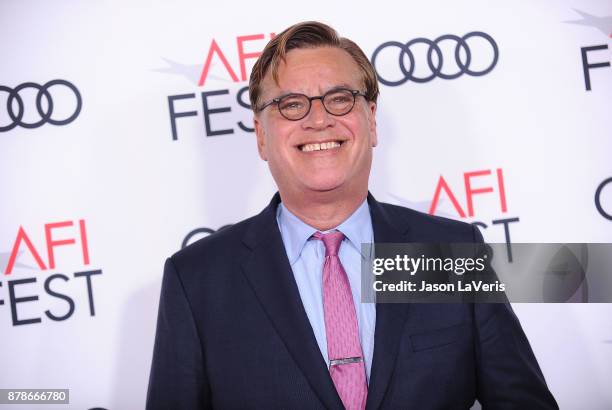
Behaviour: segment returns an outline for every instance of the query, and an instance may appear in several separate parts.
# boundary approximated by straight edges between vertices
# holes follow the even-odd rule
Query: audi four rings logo
[[[398,86],[410,81],[418,83],[424,83],[432,80],[436,77],[444,79],[454,79],[464,74],[472,76],[482,76],[492,71],[498,61],[499,51],[497,44],[491,36],[483,32],[475,31],[467,34],[462,37],[450,34],[440,36],[433,41],[425,38],[416,38],[405,43],[394,41],[385,42],[375,49],[371,59],[379,80],[383,84],[389,86]],[[399,48],[398,60],[400,69],[403,76],[397,80],[391,80],[383,76],[377,66],[376,61],[380,53],[387,48]],[[472,56],[473,52],[470,48],[468,40],[475,37],[480,38],[489,43],[493,51],[493,56],[486,67],[478,69],[469,68],[473,61]],[[412,47],[420,43],[428,46],[426,62],[431,73],[425,76],[415,76],[415,67],[422,62],[417,62]],[[445,55],[440,47],[440,42],[449,41],[455,42],[454,55]],[[444,70],[444,64],[446,59],[454,59],[458,70]],[[406,56],[410,65],[407,68],[405,60]]]
[[[0,85],[0,92],[6,92],[8,96],[6,104],[7,113],[11,120],[8,125],[0,124],[0,132],[8,131],[18,126],[31,129],[39,127],[46,123],[57,125],[64,125],[69,123],[78,117],[82,107],[82,98],[78,89],[71,83],[65,80],[57,79],[48,82],[42,86],[32,82],[26,82],[12,89],[4,85]],[[72,92],[76,99],[76,105],[72,113],[64,118],[53,118],[54,102],[51,90],[55,86],[63,86],[67,88]],[[26,107],[20,92],[28,87],[37,90],[34,107]],[[25,112],[35,109],[41,119],[34,122],[27,122],[23,120]],[[43,97],[46,102],[46,107],[43,106]]]

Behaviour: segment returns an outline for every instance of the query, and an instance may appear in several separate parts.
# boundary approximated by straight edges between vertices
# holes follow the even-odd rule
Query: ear
[[[257,142],[257,146],[260,158],[265,161],[267,161],[267,156],[265,152],[265,133],[264,128],[260,120],[256,114],[254,118],[254,123],[255,131]]]
[[[370,110],[368,119],[369,123],[369,129],[371,137],[371,146],[376,147],[378,143],[377,135],[376,116],[377,105],[373,102],[369,102],[369,110]]]

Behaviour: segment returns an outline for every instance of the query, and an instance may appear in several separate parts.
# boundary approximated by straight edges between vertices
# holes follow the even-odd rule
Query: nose
[[[334,116],[328,113],[325,108],[321,99],[313,99],[311,102],[311,107],[309,112],[304,119],[302,123],[303,128],[308,129],[324,129],[332,126],[335,124],[335,120]]]

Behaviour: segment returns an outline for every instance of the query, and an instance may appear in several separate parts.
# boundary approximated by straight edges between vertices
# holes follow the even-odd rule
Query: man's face
[[[375,114],[376,105],[361,96],[356,96],[355,105],[349,113],[343,116],[335,116],[327,113],[320,100],[313,100],[310,112],[305,118],[295,121],[286,120],[280,113],[276,104],[269,106],[255,116],[255,127],[259,153],[262,159],[266,160],[282,195],[300,195],[318,192],[335,191],[346,194],[364,192],[367,188],[372,158],[372,149],[377,143]],[[347,52],[338,48],[323,47],[311,49],[294,49],[287,53],[285,62],[280,64],[277,85],[269,71],[262,82],[260,104],[266,103],[274,98],[291,93],[300,93],[309,96],[318,96],[338,87],[364,91],[362,76],[357,64]],[[313,144],[323,144],[334,148],[314,150],[317,146]]]

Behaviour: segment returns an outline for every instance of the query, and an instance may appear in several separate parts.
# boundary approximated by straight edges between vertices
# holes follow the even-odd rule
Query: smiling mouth
[[[345,141],[336,140],[338,141],[332,141],[321,143],[312,143],[300,145],[298,148],[303,152],[307,152],[320,151],[328,150],[340,147]]]

